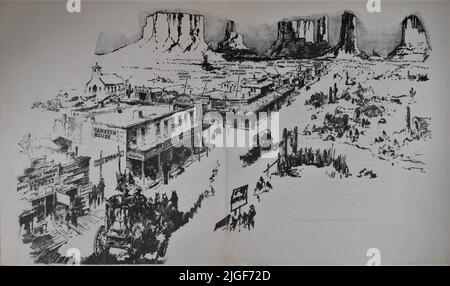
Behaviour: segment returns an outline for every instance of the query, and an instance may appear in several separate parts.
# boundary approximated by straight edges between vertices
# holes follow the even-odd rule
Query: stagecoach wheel
[[[160,263],[164,263],[167,257],[168,240],[166,238],[165,240],[161,242],[157,251],[156,260]]]
[[[141,223],[137,223],[133,225],[131,233],[132,241],[137,241],[141,239],[142,239],[143,232],[144,228],[142,224]]]
[[[129,253],[133,256],[139,257],[141,253],[142,249],[143,241],[143,233],[144,229],[142,223],[138,223],[133,225],[130,235],[130,248],[128,249]]]
[[[101,226],[100,226],[96,233],[94,241],[94,251],[95,255],[99,255],[105,251],[106,249],[107,251],[107,244],[106,229],[104,225],[103,225]]]

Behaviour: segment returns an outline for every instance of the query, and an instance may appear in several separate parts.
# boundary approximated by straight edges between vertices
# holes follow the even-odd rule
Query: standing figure
[[[250,231],[250,228],[254,228],[254,224],[255,224],[254,220],[255,214],[256,216],[256,212],[254,206],[255,205],[251,205],[249,209],[248,220],[248,227]]]

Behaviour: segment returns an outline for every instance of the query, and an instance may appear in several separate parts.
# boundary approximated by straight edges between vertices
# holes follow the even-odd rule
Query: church
[[[98,101],[106,99],[112,96],[124,96],[126,93],[126,89],[125,80],[121,77],[116,74],[102,74],[102,68],[96,63],[92,68],[92,73],[91,78],[86,84],[85,92],[86,96],[90,97],[95,96]]]

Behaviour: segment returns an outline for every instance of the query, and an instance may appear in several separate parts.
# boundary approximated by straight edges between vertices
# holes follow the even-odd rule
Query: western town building
[[[81,204],[80,207],[84,208],[88,208],[88,196],[92,189],[92,186],[89,179],[89,169],[90,158],[85,156],[79,156],[72,152],[60,152],[58,150],[49,156],[43,156],[32,159],[30,167],[24,170],[24,173],[17,178],[18,183],[17,190],[23,197],[26,204],[22,213],[19,218],[21,225],[24,225],[26,230],[34,234],[43,234],[47,232],[48,222],[63,221],[65,213],[74,208],[76,200],[79,199]]]
[[[79,127],[72,127],[77,124],[65,124],[77,133],[76,139],[80,154],[93,157],[95,162],[101,156],[110,158],[125,167],[134,177],[145,185],[166,177],[168,173],[182,165],[188,158],[198,151],[194,146],[194,136],[201,136],[201,121],[195,119],[197,115],[193,106],[175,109],[173,105],[164,104],[152,105],[131,105],[122,103],[94,109],[83,109],[73,110],[70,116],[64,117],[66,121],[78,122]],[[113,176],[117,170],[116,164],[107,164],[103,166],[104,176]],[[105,180],[111,184],[109,188],[116,188],[111,182],[116,180]],[[56,127],[64,124],[60,121],[56,121]],[[91,173],[95,177],[100,172],[96,171]],[[195,134],[196,127],[200,131]],[[93,166],[95,170],[99,166]],[[95,178],[90,178],[95,182]]]
[[[259,79],[253,78],[249,79],[245,79],[239,84],[240,88],[237,88],[238,84],[237,82],[226,81],[221,84],[221,89],[213,90],[208,92],[210,98],[211,108],[212,110],[221,112],[234,111],[238,110],[243,105],[248,104],[266,95],[274,85],[273,81],[266,77],[263,77]]]

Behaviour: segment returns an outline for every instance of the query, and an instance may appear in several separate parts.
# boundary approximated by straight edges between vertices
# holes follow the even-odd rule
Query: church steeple
[[[97,77],[98,77],[102,75],[101,69],[101,65],[100,67],[97,62],[96,62],[94,66],[92,66],[92,77],[96,76]]]

